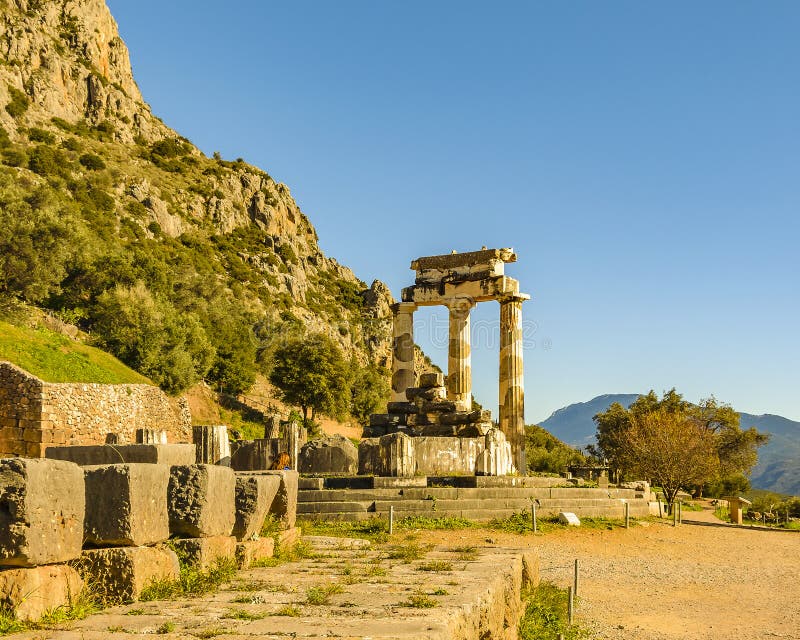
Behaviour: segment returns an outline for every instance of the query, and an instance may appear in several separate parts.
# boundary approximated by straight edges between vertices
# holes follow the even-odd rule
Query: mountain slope
[[[388,365],[391,293],[377,280],[370,287],[319,248],[315,228],[294,201],[287,186],[243,161],[208,157],[152,114],[136,85],[125,46],[104,0],[0,0],[0,253],[0,307],[20,301],[44,307],[91,333],[96,342],[169,390],[177,393],[203,377],[235,393],[248,387],[257,371],[266,371],[276,342],[295,332],[323,331],[335,339],[348,357],[360,364]]]
[[[770,441],[759,449],[759,461],[751,475],[752,487],[800,496],[800,423],[783,417],[769,414],[759,415],[740,413],[740,425],[745,429],[752,427],[771,435]],[[540,425],[562,440],[574,446],[582,447],[594,442],[596,430],[592,417],[604,411],[616,401],[627,408],[637,398],[639,394],[605,394],[586,402],[572,404],[556,411]]]

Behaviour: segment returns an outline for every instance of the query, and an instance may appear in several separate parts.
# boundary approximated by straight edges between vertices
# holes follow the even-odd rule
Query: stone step
[[[433,487],[416,488],[411,487],[393,488],[371,489],[367,488],[345,489],[302,490],[298,492],[298,502],[366,500],[389,499],[424,499],[428,498],[445,499],[516,499],[520,498],[551,499],[603,499],[616,498],[635,499],[636,494],[635,490],[613,490],[590,488],[477,488]]]
[[[297,514],[310,514],[360,512],[365,513],[372,508],[373,502],[347,502],[338,501],[334,502],[298,503],[297,510]]]

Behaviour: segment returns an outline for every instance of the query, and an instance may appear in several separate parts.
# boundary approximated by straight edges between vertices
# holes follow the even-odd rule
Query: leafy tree
[[[569,446],[551,434],[545,429],[537,425],[525,425],[525,445],[529,471],[534,472],[560,473],[565,471],[569,465],[586,463],[585,456],[579,451]]]
[[[385,407],[390,390],[388,374],[385,370],[374,365],[360,366],[355,360],[351,362],[352,380],[350,412],[363,426],[367,423],[371,414],[376,412],[381,407]]]
[[[269,376],[270,382],[278,388],[284,401],[301,408],[304,422],[307,426],[318,412],[340,418],[346,414],[350,399],[349,368],[338,345],[329,337],[324,334],[316,333],[303,338],[291,339],[276,349],[274,356],[274,365]]]
[[[103,345],[123,361],[150,378],[170,393],[176,394],[183,391],[203,377],[211,367],[215,352],[198,320],[193,314],[181,313],[169,304],[153,296],[143,283],[139,282],[132,287],[119,286],[100,295],[93,310],[93,327]]]
[[[713,433],[705,428],[686,410],[671,411],[665,408],[654,410],[632,415],[628,424],[619,435],[618,440],[621,446],[616,456],[626,470],[641,477],[652,479],[662,489],[670,510],[680,489],[703,484],[717,476],[720,467],[716,439]]]
[[[757,461],[757,448],[767,441],[769,435],[758,432],[755,428],[741,429],[739,414],[729,405],[720,403],[713,397],[702,400],[696,405],[684,400],[682,395],[672,389],[659,398],[653,391],[641,396],[627,409],[615,402],[606,411],[593,417],[597,425],[597,445],[586,448],[595,456],[607,459],[616,475],[633,473],[626,449],[627,443],[624,439],[633,419],[657,412],[682,416],[710,435],[715,444],[716,455],[719,462],[717,475],[697,485],[701,490],[706,482],[711,482],[710,488],[713,495],[727,487],[741,486],[741,476],[749,472]]]
[[[0,176],[0,297],[21,299],[31,303],[39,303],[57,291],[82,240],[83,228],[68,206],[62,205],[46,187],[25,194],[11,175],[3,172]]]

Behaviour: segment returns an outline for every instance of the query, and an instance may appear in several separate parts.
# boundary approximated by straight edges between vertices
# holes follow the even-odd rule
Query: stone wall
[[[83,445],[104,443],[108,433],[118,434],[123,442],[135,442],[136,428],[166,430],[171,442],[191,442],[191,417],[185,400],[170,400],[158,387],[141,384],[47,383],[8,362],[0,362],[0,456],[15,455],[41,457],[48,445]]]

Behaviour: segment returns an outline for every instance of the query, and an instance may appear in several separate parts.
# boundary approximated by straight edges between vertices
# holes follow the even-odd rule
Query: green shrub
[[[79,161],[81,165],[90,170],[101,170],[106,168],[106,164],[101,157],[95,154],[87,153],[80,156]]]
[[[55,175],[64,176],[68,175],[71,164],[68,157],[60,150],[46,144],[40,144],[30,150],[28,160],[28,168],[40,175],[47,176]]]
[[[8,89],[11,100],[5,107],[6,111],[14,118],[18,118],[26,112],[30,104],[30,100],[26,94],[12,86],[8,85]]]
[[[3,163],[8,166],[15,167],[19,167],[27,165],[29,159],[23,150],[7,149],[3,151]]]
[[[163,158],[173,158],[185,155],[191,151],[191,146],[178,138],[166,138],[153,143],[150,147],[151,154],[155,156],[159,156]]]
[[[7,131],[0,125],[0,149],[4,149],[11,145],[11,141]]]
[[[28,137],[30,141],[35,142],[41,142],[51,144],[55,142],[55,136],[51,133],[43,129],[36,127],[32,127],[28,129]]]
[[[75,152],[79,152],[82,148],[82,144],[78,139],[74,137],[70,137],[63,140],[61,146],[65,149]]]

